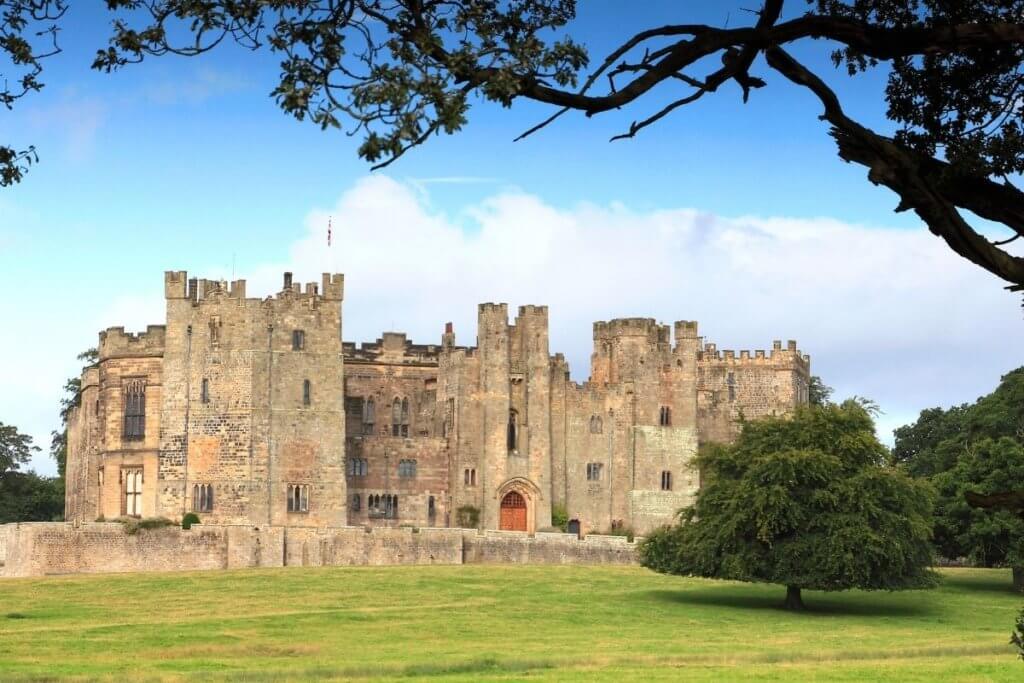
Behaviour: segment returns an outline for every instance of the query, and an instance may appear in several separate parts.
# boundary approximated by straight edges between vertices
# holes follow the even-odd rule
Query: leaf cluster
[[[651,534],[641,548],[641,563],[661,572],[746,581],[768,582],[821,590],[922,588],[935,585],[930,544],[932,493],[929,486],[885,465],[886,449],[876,439],[872,417],[860,402],[849,400],[840,404],[801,407],[790,417],[773,417],[745,423],[734,445],[713,445],[702,450],[696,461],[703,482],[694,504],[680,512],[680,522]]]

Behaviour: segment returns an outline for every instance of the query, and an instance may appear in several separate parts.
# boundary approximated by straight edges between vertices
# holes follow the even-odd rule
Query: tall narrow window
[[[401,410],[402,402],[400,398],[396,397],[392,404],[392,436],[399,436],[401,431]]]
[[[206,404],[209,403],[210,396],[209,393],[209,379],[203,378],[201,382],[201,394],[200,398],[202,403]]]
[[[363,435],[371,435],[374,433],[375,413],[375,403],[373,397],[368,397],[363,404],[362,431]]]
[[[735,401],[736,394],[735,379],[733,372],[729,372],[727,376],[728,400],[731,402]]]
[[[470,485],[472,486],[476,486],[477,481],[475,468],[470,470]]]
[[[299,512],[303,513],[308,512],[309,507],[309,494],[308,485],[302,484],[289,484],[287,488],[287,496],[288,494],[287,506],[288,512]]]
[[[351,477],[362,477],[366,476],[368,469],[368,464],[366,458],[349,458],[347,462],[347,474]]]
[[[124,387],[124,426],[123,435],[125,440],[143,440],[145,436],[145,381],[141,378],[129,380]]]
[[[403,398],[401,405],[401,412],[400,416],[401,420],[401,436],[405,437],[409,437],[409,427],[410,423],[409,408],[409,402],[408,398]]]
[[[303,406],[311,406],[311,381],[307,379],[303,381]]]
[[[297,329],[292,331],[292,349],[295,351],[299,351],[304,350],[305,340],[304,331]]]
[[[452,433],[454,424],[454,398],[447,398],[445,406],[445,413],[442,434],[443,437],[447,437]]]
[[[660,410],[659,421],[659,426],[671,426],[671,408],[668,406],[661,406]]]
[[[590,432],[594,434],[598,434],[602,433],[603,427],[601,416],[593,415],[590,420]]]
[[[138,517],[142,515],[142,504],[141,506],[143,483],[143,471],[140,466],[139,468],[127,468],[122,471],[122,482],[125,498],[124,515]]]
[[[672,473],[669,471],[661,471],[661,490],[666,491],[672,491]]]
[[[221,324],[219,316],[214,316],[209,323],[209,333],[210,343],[212,347],[218,346],[220,341],[220,330]]]
[[[353,494],[351,501],[351,507],[350,505],[352,511],[360,511],[361,507],[361,498],[359,494]]]
[[[514,409],[509,412],[507,431],[507,448],[509,452],[516,452],[518,447],[518,414]]]
[[[431,526],[435,521],[436,517],[436,513],[435,496],[428,496],[428,519]]]

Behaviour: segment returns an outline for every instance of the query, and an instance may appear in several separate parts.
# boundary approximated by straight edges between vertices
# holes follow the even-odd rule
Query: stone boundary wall
[[[591,535],[581,540],[571,534],[488,531],[437,528],[299,527],[269,527],[197,525],[186,531],[176,526],[145,530],[129,535],[120,523],[24,523],[0,525],[0,577],[28,577],[60,574],[171,571],[293,566],[367,566],[449,564],[636,564],[636,543],[621,537]]]

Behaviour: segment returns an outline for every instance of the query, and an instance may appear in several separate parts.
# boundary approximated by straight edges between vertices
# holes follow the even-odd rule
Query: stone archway
[[[528,531],[527,508],[526,500],[517,490],[512,490],[505,494],[501,500],[500,507],[499,529],[511,531]]]

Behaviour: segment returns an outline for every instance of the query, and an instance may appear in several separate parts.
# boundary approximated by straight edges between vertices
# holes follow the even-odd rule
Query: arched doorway
[[[527,506],[526,501],[522,495],[518,492],[513,490],[508,492],[502,499],[500,507],[500,519],[499,530],[522,531],[527,531]]]

